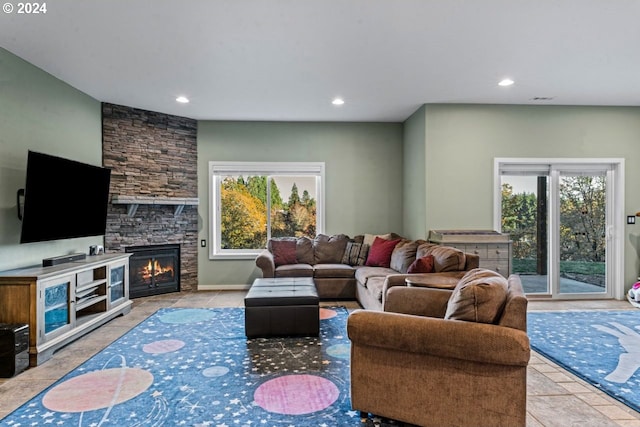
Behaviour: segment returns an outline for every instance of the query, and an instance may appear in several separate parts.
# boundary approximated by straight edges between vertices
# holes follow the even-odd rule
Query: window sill
[[[214,260],[253,260],[262,252],[261,250],[254,253],[217,253],[209,255],[209,259]]]

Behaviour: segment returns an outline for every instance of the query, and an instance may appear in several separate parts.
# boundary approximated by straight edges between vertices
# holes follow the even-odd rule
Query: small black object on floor
[[[0,323],[0,378],[9,378],[14,376],[25,370],[29,365],[29,326],[26,324],[14,324]]]

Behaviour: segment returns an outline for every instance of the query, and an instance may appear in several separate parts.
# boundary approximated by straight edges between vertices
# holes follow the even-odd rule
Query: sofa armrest
[[[465,253],[465,260],[466,258],[465,267],[465,271],[469,271],[475,268],[479,268],[479,255],[475,254],[467,253]]]
[[[269,250],[265,249],[257,256],[255,262],[256,266],[260,268],[263,274],[263,278],[275,278],[275,264],[273,254]]]
[[[434,357],[465,360],[473,362],[515,366],[527,366],[530,356],[529,338],[524,331],[488,324],[434,318],[366,310],[356,310],[349,315],[347,323],[348,336],[354,345],[383,348],[394,351],[428,355]]]
[[[432,288],[400,287],[393,287],[387,292],[382,311],[430,317],[443,318],[446,312],[448,302],[452,293],[452,290],[447,290]]]

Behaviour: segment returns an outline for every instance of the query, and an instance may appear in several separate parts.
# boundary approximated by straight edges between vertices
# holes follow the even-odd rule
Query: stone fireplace
[[[170,283],[154,281],[151,287],[146,283],[136,290],[131,286],[132,297],[141,296],[155,290],[160,293],[197,288],[198,213],[197,184],[197,124],[196,120],[122,106],[102,103],[103,147],[103,164],[112,170],[105,248],[109,252],[127,252],[133,247],[157,245],[177,245],[179,253],[175,280]],[[130,259],[130,268],[135,259]]]

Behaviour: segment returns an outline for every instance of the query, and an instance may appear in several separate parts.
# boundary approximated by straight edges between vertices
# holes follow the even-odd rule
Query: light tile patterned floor
[[[0,379],[0,419],[119,337],[158,309],[164,307],[243,307],[244,291],[204,291],[175,293],[159,296],[135,299],[131,313],[117,318],[105,325],[56,352],[52,359],[38,367],[30,369],[11,379]],[[640,427],[640,414],[613,399],[534,352],[528,368],[527,427],[538,427],[595,426],[599,427],[612,426]],[[564,301],[530,300],[529,310],[572,310],[635,309],[623,301]],[[357,303],[352,301],[325,301],[322,305],[343,305],[351,309],[359,308]]]

